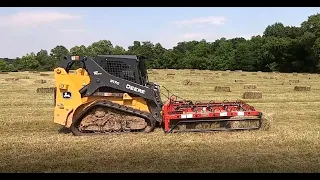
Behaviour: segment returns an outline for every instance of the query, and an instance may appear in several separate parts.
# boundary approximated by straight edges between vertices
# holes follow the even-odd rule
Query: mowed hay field
[[[267,131],[255,131],[169,134],[165,135],[161,129],[157,129],[151,134],[134,134],[77,137],[70,134],[57,133],[60,126],[53,123],[53,93],[37,93],[36,89],[40,87],[50,87],[54,85],[53,73],[47,72],[48,76],[41,76],[40,73],[23,72],[0,74],[0,139],[0,172],[7,172],[320,172],[320,114],[318,110],[320,106],[320,76],[316,74],[293,74],[250,72],[225,72],[178,70],[151,70],[149,79],[162,85],[177,95],[195,101],[202,101],[217,100],[217,101],[242,99],[243,93],[247,91],[262,91],[262,99],[244,99],[263,113],[271,122],[271,129]],[[215,92],[215,86],[230,87],[230,92]],[[309,91],[294,91],[294,86],[310,86]],[[250,84],[256,89],[245,89],[244,86]],[[167,92],[162,88],[163,93]],[[188,83],[184,83],[188,79]]]

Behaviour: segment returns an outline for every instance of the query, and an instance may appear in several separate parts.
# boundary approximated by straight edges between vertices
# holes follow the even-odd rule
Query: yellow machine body
[[[62,125],[69,128],[72,123],[74,118],[81,112],[97,101],[104,100],[112,101],[113,103],[117,103],[123,105],[146,112],[150,112],[146,101],[141,97],[132,97],[128,94],[124,93],[122,97],[104,96],[95,96],[81,97],[79,90],[90,83],[90,79],[88,74],[85,69],[80,68],[76,70],[71,70],[67,73],[64,68],[54,68],[54,74],[56,91],[55,96],[54,119],[54,123]],[[64,98],[62,94],[67,93],[70,95],[68,98]]]

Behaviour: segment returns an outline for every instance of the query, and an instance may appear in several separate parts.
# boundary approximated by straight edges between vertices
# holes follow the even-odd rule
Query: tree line
[[[36,53],[31,53],[15,59],[11,61],[7,60],[0,60],[0,71],[22,71],[27,70],[52,71],[60,61],[61,57],[66,54],[93,56],[98,55],[109,54],[138,55],[147,57],[147,67],[154,69],[190,69],[213,70],[233,70],[254,71],[304,72],[315,73],[320,72],[320,14],[310,15],[299,27],[293,26],[286,26],[280,22],[267,26],[262,35],[252,36],[250,40],[240,37],[229,39],[221,38],[213,42],[208,42],[205,40],[197,41],[179,42],[176,46],[171,49],[166,49],[159,43],[154,44],[149,41],[142,42],[138,41],[134,41],[132,46],[129,46],[127,51],[122,46],[114,45],[108,40],[102,40],[93,43],[87,47],[83,45],[73,47],[69,50],[61,45],[56,46],[49,52],[42,49]]]

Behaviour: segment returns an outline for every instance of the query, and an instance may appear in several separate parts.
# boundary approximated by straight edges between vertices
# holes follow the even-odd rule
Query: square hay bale
[[[155,80],[164,80],[166,78],[162,77],[155,77]]]
[[[263,76],[263,79],[269,79],[269,77],[265,76]]]
[[[229,76],[229,74],[223,73],[220,75],[225,76]]]
[[[263,71],[258,71],[256,72],[261,73]]]
[[[258,91],[247,91],[249,92],[245,92],[242,97],[244,99],[261,99],[262,97],[262,92]]]
[[[218,92],[231,92],[231,88],[230,87],[226,87],[225,85],[225,87],[221,86],[215,86],[215,91]]]
[[[241,74],[241,76],[248,76],[245,74]]]
[[[311,87],[309,86],[295,86],[294,89],[294,91],[311,91]]]
[[[191,80],[187,79],[182,81],[182,85],[188,85],[192,86],[192,85],[196,86],[200,85],[200,82],[192,82]]]
[[[175,74],[173,73],[167,73],[167,76],[175,76]]]
[[[225,71],[229,73],[230,71],[231,70],[227,70]]]
[[[252,73],[252,75],[257,75],[257,73]]]
[[[17,81],[21,78],[5,78],[5,81]]]
[[[10,74],[7,72],[0,72],[0,74]]]
[[[40,76],[49,76],[49,74],[40,73]]]
[[[245,84],[244,87],[244,89],[256,89],[257,87],[257,85],[255,84]]]
[[[235,72],[242,72],[242,70],[235,70]]]
[[[299,83],[299,80],[289,80],[289,83]]]
[[[30,79],[30,77],[28,76],[22,76],[24,77],[20,77],[20,79]]]
[[[45,84],[47,81],[43,79],[39,80],[36,80],[35,83],[40,84]]]
[[[159,74],[159,72],[153,71],[152,70],[151,74]]]
[[[54,93],[55,88],[53,87],[49,87],[47,88],[37,88],[36,92],[37,90],[37,93]]]

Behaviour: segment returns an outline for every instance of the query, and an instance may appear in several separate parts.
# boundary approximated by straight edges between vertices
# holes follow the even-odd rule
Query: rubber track
[[[91,135],[96,135],[115,134],[134,133],[149,133],[142,130],[142,132],[113,132],[101,133],[97,132],[91,133],[83,133],[78,130],[76,126],[75,128],[74,125],[81,121],[83,117],[95,107],[97,106],[101,106],[115,109],[133,115],[143,118],[147,121],[148,127],[149,125],[153,128],[152,129],[150,132],[154,130],[156,120],[155,119],[152,115],[151,113],[147,113],[133,108],[122,105],[115,103],[114,103],[110,101],[104,100],[93,104],[89,107],[84,110],[74,121],[71,126],[71,130],[73,134],[78,136]],[[150,122],[151,124],[148,123]]]

